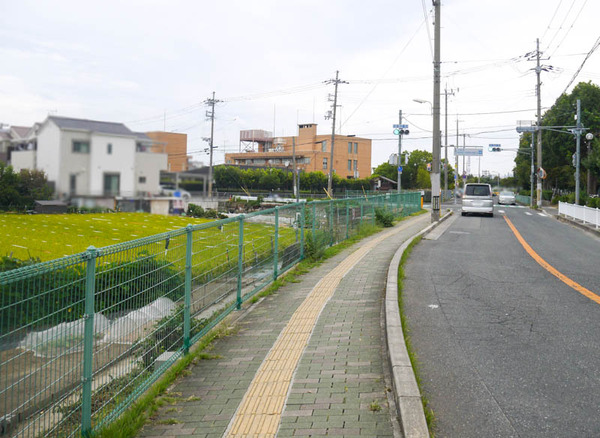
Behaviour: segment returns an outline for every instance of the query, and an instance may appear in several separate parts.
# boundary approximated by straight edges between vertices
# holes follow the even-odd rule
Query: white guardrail
[[[600,226],[600,209],[583,206],[561,202],[559,201],[558,211],[559,215],[563,215],[580,221],[594,225],[597,230]]]

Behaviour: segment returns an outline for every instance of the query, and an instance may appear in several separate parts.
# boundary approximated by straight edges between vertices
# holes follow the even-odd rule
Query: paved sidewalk
[[[285,285],[274,294],[240,311],[237,321],[231,324],[232,334],[215,341],[209,353],[216,358],[197,361],[169,390],[173,403],[164,405],[153,419],[143,427],[139,437],[179,437],[270,436],[287,437],[356,436],[385,437],[400,436],[396,409],[388,394],[392,387],[389,380],[383,328],[382,310],[388,266],[395,252],[404,241],[429,225],[429,215],[422,215],[403,221],[392,229],[387,229],[349,248],[301,277],[300,282]],[[297,321],[309,322],[310,326],[305,341],[299,328]],[[284,376],[291,363],[293,367],[289,378]],[[266,411],[262,418],[254,412]],[[289,330],[294,330],[292,336],[286,337]]]

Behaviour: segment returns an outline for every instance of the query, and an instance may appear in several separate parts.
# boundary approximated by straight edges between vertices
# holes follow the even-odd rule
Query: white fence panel
[[[558,208],[559,215],[563,215],[580,221],[584,223],[588,223],[594,225],[596,229],[600,228],[600,209],[583,206],[576,205],[563,202],[559,202],[559,210]]]

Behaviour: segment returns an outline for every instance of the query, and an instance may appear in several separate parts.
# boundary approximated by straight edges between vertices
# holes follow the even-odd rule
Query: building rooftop
[[[137,136],[133,132],[122,123],[97,121],[93,120],[71,118],[56,116],[49,116],[48,119],[55,123],[60,129],[70,129],[109,134],[131,136]]]

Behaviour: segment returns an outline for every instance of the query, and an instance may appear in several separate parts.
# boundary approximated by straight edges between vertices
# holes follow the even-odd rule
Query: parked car
[[[501,191],[498,197],[498,204],[507,204],[514,205],[516,204],[516,200],[514,192],[510,191]]]
[[[160,185],[160,194],[164,196],[169,196],[178,198],[182,198],[184,201],[188,201],[191,199],[191,195],[188,191],[181,189],[177,189],[173,186],[167,185]]]
[[[464,188],[464,193],[462,199],[461,215],[464,216],[468,213],[481,213],[493,217],[494,211],[492,190],[490,184],[474,183],[467,183]]]

